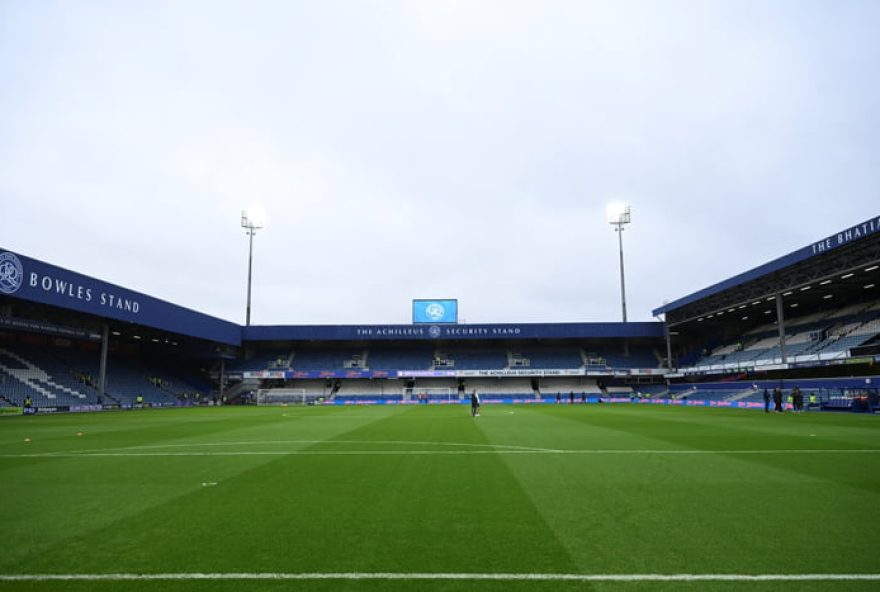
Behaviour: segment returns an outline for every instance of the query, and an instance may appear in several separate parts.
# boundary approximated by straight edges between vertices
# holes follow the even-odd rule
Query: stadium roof
[[[466,324],[356,325],[242,326],[22,255],[0,249],[0,296],[22,300],[38,307],[53,307],[111,321],[121,322],[232,346],[239,346],[245,341],[355,341],[472,340],[658,338],[663,337],[663,324],[658,322],[608,323],[492,324],[470,325]],[[47,326],[41,329],[39,324],[25,319],[6,318],[0,326],[20,330],[32,330],[65,336],[92,339],[99,337],[87,328]]]
[[[173,304],[37,260],[0,249],[0,294],[113,320],[126,322],[228,345],[240,345],[244,341],[365,341],[537,339],[655,338],[663,336],[662,323],[582,323],[459,325],[338,325],[258,326],[246,327]],[[796,291],[805,308],[822,303],[822,299],[857,296],[880,283],[880,216],[877,216],[772,261],[655,309],[654,316],[664,315],[671,326],[693,321],[701,321],[751,306],[767,307],[766,301],[780,293],[788,298]],[[815,286],[823,288],[807,292]]]
[[[864,272],[880,260],[880,215],[827,237],[777,259],[713,285],[653,310],[654,317],[664,313],[669,324],[676,324],[735,307],[757,304],[756,300],[783,293],[789,290],[808,290],[812,282],[835,283],[834,290],[861,290],[871,283],[864,281]]]
[[[134,291],[18,254],[0,249],[0,294],[39,304],[70,310],[106,319],[130,323],[158,329],[173,333],[229,345],[239,345],[241,340],[241,327],[236,324],[195,311]]]

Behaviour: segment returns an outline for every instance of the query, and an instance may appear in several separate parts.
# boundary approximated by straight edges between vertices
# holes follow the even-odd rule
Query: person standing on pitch
[[[767,388],[765,388],[763,392],[763,396],[764,406],[765,413],[769,413],[770,401],[770,394]]]
[[[480,402],[479,396],[474,389],[471,396],[471,406],[472,416],[479,416]]]
[[[775,412],[783,412],[782,403],[782,399],[783,397],[781,389],[778,387],[776,387],[773,392],[773,397],[775,408]]]

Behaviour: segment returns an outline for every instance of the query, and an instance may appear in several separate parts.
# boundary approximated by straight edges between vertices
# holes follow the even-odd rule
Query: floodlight
[[[624,260],[623,251],[622,235],[625,225],[631,222],[631,206],[620,203],[611,203],[606,208],[607,221],[614,226],[619,238],[621,288],[622,322],[627,322],[625,287]]]
[[[628,205],[620,203],[611,203],[606,208],[606,213],[608,222],[614,225],[631,223],[631,207]]]
[[[246,321],[246,325],[250,326],[251,310],[252,263],[253,259],[253,238],[257,230],[265,227],[267,219],[264,210],[258,206],[252,206],[242,211],[241,220],[241,226],[246,229],[246,233],[249,237],[249,250],[248,269],[247,292]]]
[[[242,215],[241,226],[250,230],[261,229],[265,227],[267,223],[267,217],[265,212],[260,206],[252,206],[242,211]]]

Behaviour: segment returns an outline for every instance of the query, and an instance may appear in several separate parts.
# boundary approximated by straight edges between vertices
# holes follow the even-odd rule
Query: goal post
[[[277,388],[275,389],[260,389],[257,391],[256,404],[259,406],[284,405],[303,405],[312,402],[319,397],[316,395],[308,395],[306,389],[284,388]]]
[[[458,390],[450,387],[409,387],[404,390],[405,399],[418,401],[425,400],[429,401],[433,400],[435,401],[439,400],[450,403],[458,400]]]

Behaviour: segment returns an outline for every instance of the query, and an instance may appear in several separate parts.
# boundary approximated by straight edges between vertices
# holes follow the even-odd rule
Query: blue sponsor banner
[[[454,324],[458,322],[458,300],[452,299],[428,300],[419,299],[413,300],[412,319],[414,324]]]
[[[282,371],[283,378],[288,379],[313,379],[336,378],[363,379],[373,379],[396,378],[396,372],[385,371],[355,370],[313,371],[307,371],[294,370],[290,371]],[[267,378],[270,376],[263,376],[264,372],[259,371],[255,372],[244,372],[245,378]]]
[[[578,399],[573,405],[594,404],[606,404],[615,403],[664,405],[698,407],[733,408],[740,409],[763,409],[763,403],[738,401],[690,400],[650,399],[634,400],[628,397],[599,398],[591,395],[584,404]],[[337,406],[385,405],[418,405],[423,403],[417,400],[404,400],[400,398],[383,398],[357,397],[350,397],[324,401],[322,405]],[[551,398],[538,399],[487,395],[481,398],[481,405],[510,404],[547,404],[560,405],[555,399]],[[466,397],[462,399],[432,399],[428,401],[428,405],[470,405],[470,399]]]
[[[600,322],[595,323],[501,324],[446,325],[438,324],[423,325],[354,325],[252,326],[243,328],[243,341],[346,341],[469,340],[534,339],[583,339],[638,338],[661,339],[665,336],[662,322]]]
[[[241,327],[233,323],[205,315],[134,291],[18,254],[0,249],[0,294],[106,318],[118,320],[230,345],[241,345]]]
[[[72,338],[96,341],[101,340],[101,335],[94,332],[72,327],[57,325],[51,323],[13,317],[0,317],[0,328],[44,334],[59,337]]]

